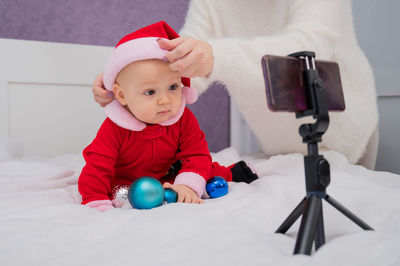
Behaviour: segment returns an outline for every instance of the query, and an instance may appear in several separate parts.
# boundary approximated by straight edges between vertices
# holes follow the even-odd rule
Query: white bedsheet
[[[230,183],[229,194],[221,198],[206,200],[205,204],[171,204],[149,210],[138,210],[127,208],[114,209],[104,213],[80,205],[80,196],[77,190],[77,179],[84,162],[80,155],[65,155],[47,159],[29,158],[0,158],[0,265],[189,265],[396,265],[400,265],[400,176],[391,173],[369,171],[362,167],[350,165],[342,155],[330,151],[324,155],[331,164],[331,183],[327,190],[329,194],[374,228],[376,231],[364,231],[328,204],[323,202],[325,228],[327,243],[311,256],[292,255],[299,225],[298,220],[285,235],[273,233],[305,195],[302,156],[298,154],[280,155],[269,159],[248,157],[262,178],[249,185],[241,183]],[[240,159],[233,149],[228,149],[214,155],[214,159],[225,165]]]

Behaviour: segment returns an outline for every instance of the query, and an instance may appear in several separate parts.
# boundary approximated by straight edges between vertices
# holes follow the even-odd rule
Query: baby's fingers
[[[180,203],[186,202],[185,199],[186,201],[186,197],[185,193],[181,192],[178,192],[178,198],[177,202],[182,202]]]
[[[169,188],[173,189],[173,185],[167,182],[166,181],[163,185],[163,188]]]
[[[196,195],[194,195],[192,199],[192,203],[195,203],[200,204],[204,203],[204,201]]]

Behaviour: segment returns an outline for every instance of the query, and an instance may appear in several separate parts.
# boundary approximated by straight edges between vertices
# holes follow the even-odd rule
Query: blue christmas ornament
[[[131,185],[128,192],[128,197],[129,201],[133,208],[140,209],[149,209],[160,206],[162,205],[164,198],[164,189],[161,183],[157,179],[150,177],[145,176],[138,179],[134,182]]]
[[[216,198],[221,197],[227,194],[228,192],[228,184],[225,179],[219,176],[216,176],[207,181],[206,188],[207,193],[210,197],[211,198]]]
[[[167,188],[164,191],[164,201],[166,201],[166,203],[173,203],[177,202],[178,195],[177,194],[173,189]]]

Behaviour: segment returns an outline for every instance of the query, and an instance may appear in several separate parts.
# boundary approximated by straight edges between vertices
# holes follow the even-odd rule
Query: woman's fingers
[[[190,78],[201,76],[199,75],[202,71],[202,67],[198,64],[196,63],[196,59],[194,55],[191,54],[193,53],[189,53],[189,54],[179,60],[172,63],[170,63],[169,68],[173,71],[178,71],[181,75],[182,76]]]
[[[185,41],[185,38],[178,38],[171,40],[166,39],[162,38],[159,38],[157,41],[160,48],[166,50],[170,51],[174,49],[183,42]]]
[[[95,78],[95,79],[93,83],[93,87],[97,86],[98,87],[104,87],[103,80],[103,73],[98,74]]]
[[[179,72],[182,76],[191,78],[196,77],[204,77],[210,74],[212,70],[214,61],[212,49],[210,45],[206,42],[198,40],[191,38],[186,39],[181,39],[176,42],[177,46],[168,53],[167,53],[166,57],[170,63],[169,66],[171,70]],[[164,40],[165,42],[169,42],[168,41]],[[177,39],[170,41],[171,42]]]
[[[178,71],[181,75],[182,76],[187,77],[184,72],[189,66],[193,64],[193,58],[190,56],[188,55],[176,61],[170,63],[169,66],[170,70],[173,71]]]
[[[104,97],[94,96],[95,101],[101,105],[103,107],[105,107],[108,103],[112,101],[112,99],[111,97],[111,101],[109,97]]]
[[[193,50],[195,46],[195,41],[194,43],[193,39],[185,39],[177,45],[174,49],[170,50],[170,52],[166,54],[166,56],[169,62],[174,62],[183,58]]]
[[[94,95],[95,96],[96,96],[104,98],[110,98],[114,97],[114,93],[111,91],[109,91],[103,88],[103,87],[94,86],[92,87],[92,91]]]
[[[92,90],[94,97],[95,101],[104,107],[106,105],[113,100],[114,96],[114,94],[110,91],[109,91],[104,88],[103,79],[103,73],[100,73],[100,74],[96,76],[93,82],[92,86]]]

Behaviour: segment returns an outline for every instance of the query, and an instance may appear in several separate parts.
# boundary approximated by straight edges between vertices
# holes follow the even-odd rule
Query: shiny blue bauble
[[[225,179],[219,176],[216,176],[207,181],[206,188],[207,193],[210,197],[211,198],[216,198],[221,197],[227,194],[228,192],[228,184]]]
[[[178,194],[173,190],[169,188],[166,188],[164,191],[164,201],[167,203],[173,203],[177,202],[178,196]]]
[[[162,205],[164,198],[164,189],[161,183],[157,179],[150,177],[145,176],[138,179],[132,183],[129,189],[128,193],[128,197],[129,201],[133,208],[140,209],[149,209],[160,206]]]

